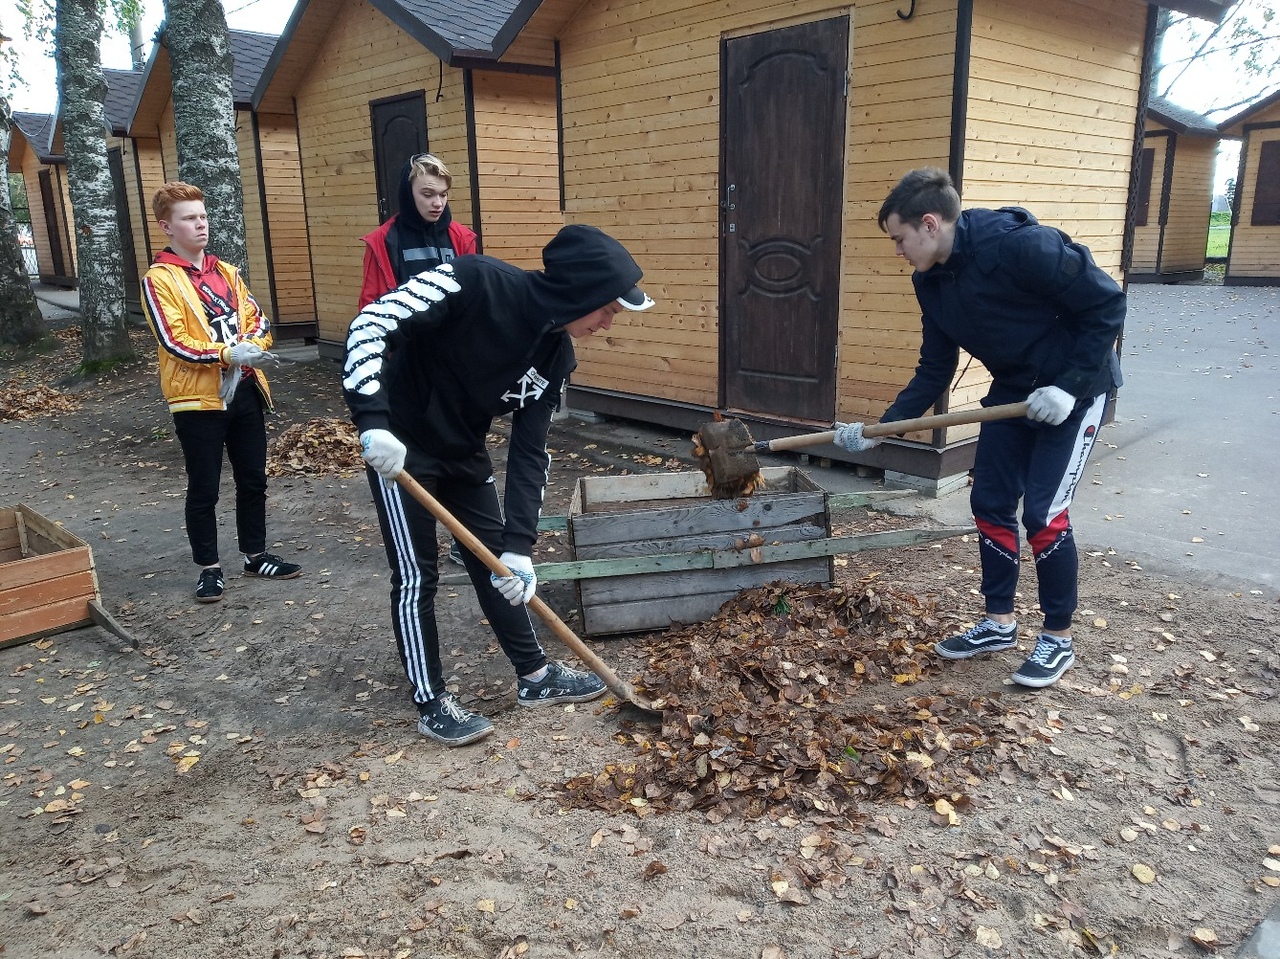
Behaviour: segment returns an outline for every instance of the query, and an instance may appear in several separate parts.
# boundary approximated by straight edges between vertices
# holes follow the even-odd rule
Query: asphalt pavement
[[[1135,563],[1145,570],[1280,601],[1280,484],[1276,480],[1280,455],[1280,287],[1228,287],[1208,285],[1132,285],[1121,359],[1126,382],[1120,391],[1114,421],[1104,428],[1070,513],[1081,549],[1116,553],[1117,562]],[[627,420],[580,417],[569,411],[559,428],[576,430],[588,442],[668,456],[688,454],[688,435]],[[831,493],[883,488],[882,478],[851,467],[789,453],[761,456],[764,465],[799,465]],[[936,498],[919,495],[892,502],[894,512],[921,515],[950,526],[971,522],[964,489]],[[47,318],[73,316],[79,305],[75,292],[38,285],[36,292]],[[312,359],[315,347],[286,347],[294,360]]]

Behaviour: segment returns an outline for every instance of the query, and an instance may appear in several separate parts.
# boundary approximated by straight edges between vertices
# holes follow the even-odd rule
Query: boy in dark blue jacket
[[[528,271],[484,255],[464,255],[419,275],[365,306],[352,322],[347,338],[343,388],[360,440],[392,575],[393,627],[419,714],[418,731],[451,747],[473,742],[493,732],[491,722],[462,708],[445,688],[434,607],[438,576],[435,519],[393,480],[405,468],[515,574],[506,578],[491,576],[482,561],[463,550],[463,559],[483,611],[518,676],[519,705],[582,702],[602,695],[606,687],[597,676],[546,659],[525,607],[537,588],[531,557],[549,466],[545,440],[565,382],[576,363],[571,340],[609,329],[618,311],[647,309],[654,304],[636,285],[643,273],[621,243],[594,227],[574,223],[561,229],[543,250],[544,270]],[[494,418],[512,413],[504,502],[500,502],[485,439]]]
[[[994,379],[983,405],[1029,401],[1029,417],[982,423],[975,456],[971,503],[978,531],[986,617],[972,629],[936,644],[942,658],[961,659],[1016,646],[1014,600],[1019,570],[1018,501],[1023,503],[1022,521],[1035,559],[1044,626],[1032,653],[1011,678],[1022,685],[1041,688],[1055,683],[1074,662],[1070,623],[1077,604],[1078,557],[1067,511],[1100,427],[1109,392],[1122,382],[1115,347],[1125,319],[1126,297],[1114,280],[1095,264],[1088,249],[1019,208],[960,210],[960,198],[945,170],[926,168],[911,171],[900,180],[879,210],[878,223],[915,271],[911,277],[922,312],[923,338],[916,373],[880,420],[890,422],[922,416],[950,387],[962,349],[983,363]],[[856,453],[879,442],[862,436],[862,424],[837,424],[837,444]]]

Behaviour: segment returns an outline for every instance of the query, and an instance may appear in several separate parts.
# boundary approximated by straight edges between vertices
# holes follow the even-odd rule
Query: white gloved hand
[[[362,457],[367,464],[386,480],[394,480],[404,468],[407,451],[406,446],[389,431],[382,429],[370,429],[360,434]]]
[[[234,395],[242,377],[242,370],[240,366],[232,366],[222,372],[221,387],[219,393],[220,398],[227,407],[231,405]]]
[[[1076,397],[1055,386],[1046,386],[1033,391],[1028,398],[1028,418],[1037,422],[1043,422],[1053,427],[1065,421],[1076,405]]]
[[[267,354],[256,344],[249,341],[240,341],[226,348],[227,352],[227,362],[230,367],[255,366]]]
[[[511,605],[516,606],[530,602],[536,591],[537,580],[531,557],[511,552],[504,552],[498,559],[514,574],[509,577],[501,577],[491,572],[491,583]]]
[[[836,445],[850,452],[864,452],[873,448],[881,443],[882,439],[878,437],[870,438],[863,436],[864,424],[860,423],[846,424],[838,422],[835,425],[836,434],[833,441]]]

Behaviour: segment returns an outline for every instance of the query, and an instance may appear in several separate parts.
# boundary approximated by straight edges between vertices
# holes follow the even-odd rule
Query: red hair
[[[179,202],[196,200],[203,201],[204,195],[198,187],[181,181],[172,181],[164,184],[154,195],[152,203],[153,211],[157,220],[167,220],[172,210],[173,206]]]

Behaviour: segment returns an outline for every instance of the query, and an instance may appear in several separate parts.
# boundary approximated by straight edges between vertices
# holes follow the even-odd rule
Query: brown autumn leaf
[[[643,871],[642,876],[645,881],[650,881],[659,876],[668,872],[667,866],[658,860],[654,860],[647,864]]]

